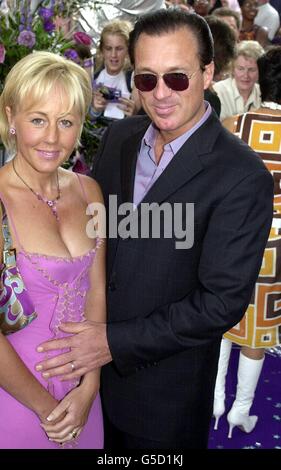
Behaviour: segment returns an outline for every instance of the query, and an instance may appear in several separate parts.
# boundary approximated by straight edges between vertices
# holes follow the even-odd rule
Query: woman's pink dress
[[[56,378],[46,381],[35,369],[35,365],[47,356],[35,350],[39,344],[46,340],[65,336],[58,328],[62,321],[79,321],[84,319],[83,313],[86,295],[89,285],[89,269],[94,261],[95,255],[95,249],[91,250],[82,256],[69,259],[28,253],[22,248],[17,255],[17,263],[26,287],[35,307],[38,316],[25,328],[6,337],[31,372],[58,400],[62,399],[69,391],[77,385],[77,381],[61,381]],[[0,448],[9,449],[55,449],[62,448],[56,443],[49,441],[44,431],[40,426],[40,420],[34,412],[24,406],[0,387]],[[73,444],[64,446],[64,448],[91,449],[103,449],[103,422],[100,398],[98,394],[93,404],[87,422],[80,435]]]

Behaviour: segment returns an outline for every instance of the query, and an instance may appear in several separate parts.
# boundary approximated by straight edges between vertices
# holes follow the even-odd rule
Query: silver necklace
[[[22,181],[22,182],[34,195],[40,201],[46,204],[51,210],[56,219],[59,220],[58,214],[57,211],[57,202],[60,198],[61,196],[61,192],[59,184],[58,171],[57,172],[57,196],[54,200],[45,198],[40,194],[32,189],[24,180],[19,174],[15,168],[14,158],[12,161],[13,169],[18,178]]]
[[[261,107],[268,108],[274,110],[281,110],[281,104],[279,104],[275,102],[269,102],[265,101],[261,103]]]

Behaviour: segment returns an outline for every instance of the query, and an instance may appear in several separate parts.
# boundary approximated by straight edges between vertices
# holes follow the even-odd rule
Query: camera
[[[118,102],[118,101],[121,96],[121,90],[116,88],[114,88],[101,84],[97,84],[95,87],[95,89],[101,93],[104,98],[108,101],[114,102]]]

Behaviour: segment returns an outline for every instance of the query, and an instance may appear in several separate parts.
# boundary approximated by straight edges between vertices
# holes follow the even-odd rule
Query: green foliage
[[[58,53],[62,53],[74,43],[64,37],[61,30],[48,33],[44,28],[42,19],[38,14],[38,10],[36,10],[33,16],[32,23],[32,30],[35,35],[36,40],[35,44],[32,48],[18,44],[19,29],[21,16],[19,11],[14,13],[10,11],[7,15],[3,15],[0,10],[0,43],[5,47],[5,58],[2,64],[0,62],[0,93],[3,88],[5,78],[9,71],[15,63],[28,54],[35,50],[46,50]]]
[[[106,128],[103,122],[92,122],[88,116],[85,122],[81,138],[81,146],[79,150],[86,164],[90,167],[92,166],[93,159],[96,154],[103,134]]]

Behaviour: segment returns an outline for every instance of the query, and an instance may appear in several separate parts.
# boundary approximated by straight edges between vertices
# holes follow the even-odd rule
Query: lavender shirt
[[[206,110],[202,118],[189,130],[179,137],[164,146],[164,150],[158,165],[157,165],[154,152],[154,147],[158,131],[156,127],[152,123],[148,128],[142,140],[141,146],[137,160],[135,177],[133,202],[136,207],[143,199],[151,187],[162,173],[183,145],[200,126],[207,120],[211,113],[212,109],[209,103],[205,101]]]

